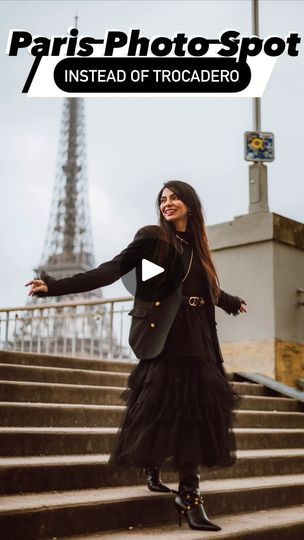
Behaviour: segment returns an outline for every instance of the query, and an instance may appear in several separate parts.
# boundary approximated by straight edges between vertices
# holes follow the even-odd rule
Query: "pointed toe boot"
[[[222,528],[211,522],[208,517],[204,508],[203,503],[204,502],[200,495],[196,492],[179,492],[174,501],[176,507],[178,512],[179,525],[181,528],[181,520],[182,514],[187,521],[190,528],[195,530],[218,531]]]
[[[161,481],[160,476],[159,468],[157,467],[145,467],[141,470],[144,471],[147,477],[147,485],[148,489],[154,492],[171,492],[171,489],[167,486]]]

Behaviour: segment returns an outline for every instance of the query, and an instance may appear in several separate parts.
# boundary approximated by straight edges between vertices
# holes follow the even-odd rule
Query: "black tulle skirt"
[[[212,345],[210,329],[204,309],[196,309],[182,305],[171,330],[164,350],[158,357],[151,359],[139,360],[128,377],[127,387],[121,395],[126,405],[108,463],[124,467],[156,465],[164,470],[178,470],[183,464],[190,463],[208,467],[230,467],[236,462],[236,441],[233,427],[236,410],[239,406],[241,397],[235,390],[224,367],[218,367]],[[187,356],[184,344],[190,344],[190,339],[195,348],[188,346],[191,355]],[[199,353],[193,356],[196,349]]]

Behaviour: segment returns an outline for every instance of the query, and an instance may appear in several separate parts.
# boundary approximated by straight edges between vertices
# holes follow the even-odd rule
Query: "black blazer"
[[[57,280],[42,271],[40,276],[48,286],[48,293],[37,293],[37,296],[56,296],[83,292],[106,286],[111,284],[138,265],[145,256],[145,239],[159,236],[159,225],[149,225],[141,228],[137,231],[132,242],[120,253],[111,260],[100,265],[95,269]],[[129,336],[129,343],[138,358],[147,359],[156,357],[163,349],[170,329],[181,303],[182,291],[182,282],[174,293],[166,299],[153,302],[145,301],[135,297],[133,307],[129,313],[132,318]],[[211,285],[208,279],[208,297],[206,305],[219,367],[223,361],[216,329],[215,312],[215,301]],[[230,314],[238,315],[242,300],[237,296],[233,296],[221,290],[217,305]]]

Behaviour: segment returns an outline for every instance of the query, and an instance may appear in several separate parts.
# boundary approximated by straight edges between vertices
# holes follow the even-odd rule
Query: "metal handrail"
[[[29,311],[37,309],[42,309],[58,307],[62,308],[63,307],[73,307],[81,305],[86,306],[104,304],[119,302],[130,301],[134,299],[133,295],[128,297],[120,297],[105,299],[87,300],[79,302],[75,301],[65,302],[47,303],[33,305],[12,307],[0,308],[0,312],[17,311]]]
[[[38,303],[14,307],[0,308],[0,349],[7,350],[53,354],[75,355],[78,351],[82,354],[86,353],[89,357],[117,357],[130,358],[134,356],[127,339],[130,317],[125,317],[130,307],[124,307],[123,303],[135,301],[133,296],[102,299],[96,299],[73,301],[55,301],[46,303],[38,301]]]
[[[263,374],[254,372],[235,372],[235,375],[241,378],[249,380],[256,383],[261,384],[267,388],[276,392],[286,397],[292,398],[304,404],[304,391],[298,390],[278,381],[267,376]],[[304,411],[304,405],[303,408]]]

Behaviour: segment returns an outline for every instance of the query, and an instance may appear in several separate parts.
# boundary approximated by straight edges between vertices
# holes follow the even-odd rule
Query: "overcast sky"
[[[101,98],[85,98],[89,190],[96,265],[111,259],[131,241],[138,228],[149,223],[156,223],[155,198],[164,181],[174,179],[189,181],[198,192],[204,207],[208,225],[228,221],[248,211],[248,164],[243,157],[243,133],[252,129],[252,100],[248,98]],[[21,91],[33,59],[25,52],[16,58],[4,56],[9,28],[24,29],[36,35],[62,35],[73,21],[77,9],[81,34],[102,37],[108,28],[126,31],[131,27],[139,28],[147,36],[160,35],[171,36],[177,31],[214,38],[224,29],[233,28],[244,34],[251,34],[251,1],[118,1],[43,1],[0,2],[1,72],[1,138],[0,142],[1,184],[0,213],[1,268],[0,289],[1,307],[23,305],[27,298],[24,283],[34,277],[33,268],[39,264],[44,243],[55,175],[62,104],[62,98],[27,98]],[[275,132],[276,160],[268,166],[269,198],[270,210],[299,221],[304,219],[303,136],[304,54],[301,42],[299,58],[291,58],[285,54],[279,58],[262,99],[262,130]],[[298,32],[303,40],[304,4],[302,0],[265,0],[260,2],[260,37],[276,34],[283,37],[291,31]],[[102,291],[105,297],[127,293],[120,282]]]

